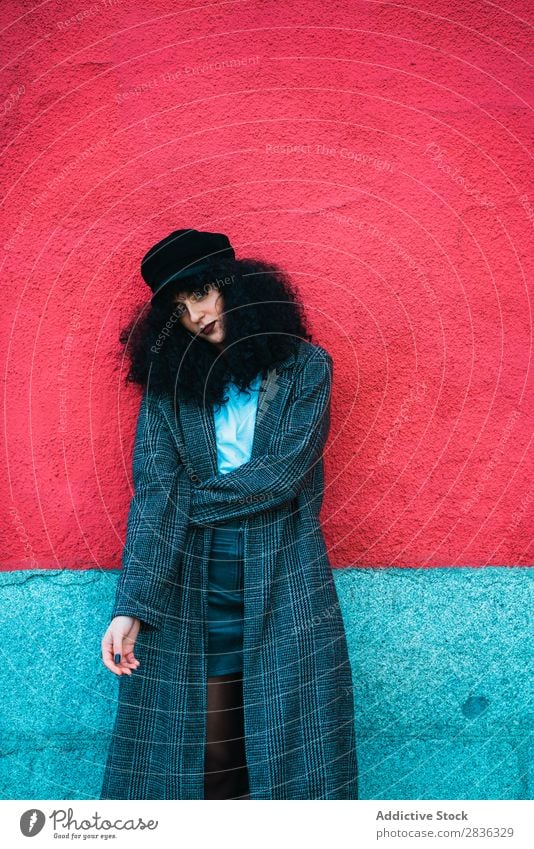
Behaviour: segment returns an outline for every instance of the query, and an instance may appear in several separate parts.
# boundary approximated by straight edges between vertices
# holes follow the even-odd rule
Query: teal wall
[[[354,684],[361,799],[533,799],[534,779],[532,760],[533,663],[532,594],[534,572],[531,568],[495,567],[435,569],[346,569],[333,571],[349,641]],[[118,572],[39,570],[1,574],[3,661],[0,676],[2,699],[0,778],[0,799],[97,799],[115,709],[118,681],[100,662],[100,642],[109,620]]]

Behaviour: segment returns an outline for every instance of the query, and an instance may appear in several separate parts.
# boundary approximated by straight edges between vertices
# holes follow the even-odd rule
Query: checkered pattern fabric
[[[100,799],[202,799],[205,743],[207,614],[207,568],[214,523],[241,517],[244,525],[244,590],[243,689],[246,752],[251,799],[357,799],[357,765],[355,741],[353,686],[344,626],[319,519],[324,487],[323,452],[329,431],[333,362],[323,347],[302,341],[297,352],[264,377],[261,386],[251,460],[226,475],[217,473],[216,440],[212,411],[192,402],[181,403],[176,416],[171,398],[155,397],[145,389],[138,418],[133,461],[134,494],[129,513],[123,564],[112,615],[136,616],[142,623],[134,651],[141,663],[137,670],[118,679],[118,703]]]

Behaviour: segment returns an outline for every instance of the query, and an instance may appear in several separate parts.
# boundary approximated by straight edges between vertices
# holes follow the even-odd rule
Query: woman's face
[[[216,287],[206,284],[191,294],[181,293],[177,295],[175,300],[180,316],[179,320],[182,325],[193,334],[198,334],[201,338],[222,349],[222,343],[225,337],[223,308],[223,297]]]

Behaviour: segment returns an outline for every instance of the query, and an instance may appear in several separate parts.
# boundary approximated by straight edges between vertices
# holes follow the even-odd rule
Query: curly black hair
[[[225,389],[229,381],[234,381],[244,391],[259,372],[262,376],[297,350],[301,340],[312,341],[303,308],[296,289],[286,273],[273,263],[250,258],[239,259],[219,258],[210,268],[195,275],[167,284],[151,301],[137,309],[133,318],[120,333],[120,340],[131,363],[125,381],[147,386],[156,394],[169,394],[177,404],[181,400],[194,400],[203,405],[211,406],[225,402]],[[179,320],[180,311],[175,301],[177,294],[207,291],[208,286],[216,286],[222,294],[225,326],[224,349],[222,353],[211,342],[189,332]]]

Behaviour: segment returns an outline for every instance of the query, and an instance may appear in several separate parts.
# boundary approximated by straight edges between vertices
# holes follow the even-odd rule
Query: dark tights
[[[207,689],[206,740],[204,771],[204,799],[249,799],[249,791],[244,742],[242,679],[238,672],[230,674],[208,678]]]

